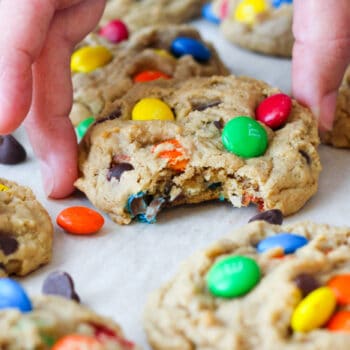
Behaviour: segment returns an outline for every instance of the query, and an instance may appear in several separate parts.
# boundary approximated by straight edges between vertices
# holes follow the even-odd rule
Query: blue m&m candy
[[[292,4],[293,2],[293,0],[272,0],[272,3],[273,7],[278,8],[283,5],[286,4]]]
[[[212,4],[210,3],[206,3],[202,8],[202,17],[210,22],[214,23],[215,24],[220,24],[221,20],[215,15],[212,9]]]
[[[180,57],[186,55],[192,55],[195,60],[202,62],[208,61],[211,57],[211,53],[209,49],[204,44],[197,40],[192,38],[186,37],[178,37],[172,42],[171,47],[171,51],[176,57]]]
[[[259,253],[263,253],[276,248],[282,248],[285,255],[286,254],[291,254],[308,243],[308,239],[303,236],[291,233],[280,233],[273,236],[268,237],[264,239],[259,242],[256,248]]]
[[[9,278],[0,278],[0,310],[11,308],[19,309],[22,312],[29,312],[32,310],[32,306],[31,302],[26,293],[20,284],[14,280]]]

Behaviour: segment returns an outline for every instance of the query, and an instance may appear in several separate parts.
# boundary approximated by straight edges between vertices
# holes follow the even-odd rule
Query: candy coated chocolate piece
[[[128,39],[129,35],[128,29],[124,22],[120,20],[112,20],[99,30],[99,35],[104,37],[112,43],[119,43],[127,39]]]
[[[350,274],[340,274],[335,276],[328,281],[327,286],[332,289],[337,298],[337,302],[342,305],[349,305],[350,303]]]
[[[113,178],[117,179],[119,181],[121,177],[124,172],[133,170],[134,168],[132,164],[127,163],[123,162],[124,163],[119,163],[112,166],[109,170],[107,176],[108,181],[109,181]]]
[[[112,60],[113,56],[109,49],[103,46],[87,46],[79,49],[73,53],[71,60],[71,69],[73,72],[88,73],[93,71],[108,64]]]
[[[14,280],[10,278],[0,278],[0,310],[11,308],[17,309],[24,313],[32,311],[32,306],[31,302],[26,293],[20,284]]]
[[[316,289],[320,287],[319,283],[313,276],[309,274],[304,273],[299,275],[294,279],[294,282],[298,288],[302,293],[304,298],[306,296]]]
[[[287,95],[283,94],[277,94],[269,97],[262,101],[259,105],[256,110],[256,116],[257,120],[263,123],[273,129],[278,129],[286,123],[291,111],[292,107],[292,102],[291,98]]]
[[[258,283],[261,277],[261,273],[260,268],[254,260],[248,257],[242,256],[230,256],[216,262],[210,269],[206,277],[208,290],[215,296],[225,298],[233,298],[242,296],[252,290]]]
[[[69,335],[62,338],[57,341],[52,348],[52,350],[94,350],[101,349],[102,345],[100,341],[93,337],[85,335],[73,334],[75,335]]]
[[[280,233],[275,235],[267,237],[259,242],[257,246],[257,252],[262,253],[266,252],[269,250],[277,248],[282,248],[285,254],[291,254],[308,243],[308,239],[303,236],[291,233]]]
[[[160,71],[156,71],[148,70],[147,71],[143,71],[134,76],[133,81],[139,83],[152,81],[160,79],[166,79],[166,80],[171,78],[170,76]]]
[[[335,313],[329,321],[327,325],[327,329],[330,331],[335,332],[345,332],[349,333],[350,331],[350,311],[344,310]]]
[[[80,140],[84,137],[84,136],[91,125],[95,122],[95,118],[94,117],[90,117],[83,120],[78,124],[76,128],[76,133],[79,141]]]
[[[42,289],[42,293],[45,294],[59,295],[65,298],[74,300],[80,303],[80,299],[75,290],[73,280],[69,274],[65,272],[61,271],[54,271],[47,276],[43,284]]]
[[[135,105],[132,111],[132,119],[135,120],[145,121],[148,120],[169,120],[171,121],[175,119],[173,112],[167,104],[161,100],[156,98],[143,98]]]
[[[243,116],[239,116],[229,121],[225,126],[222,132],[222,141],[226,150],[243,158],[251,158],[260,156],[264,154],[268,145],[268,139],[266,130],[255,120],[249,117]]]
[[[209,49],[201,42],[195,39],[187,37],[178,37],[172,42],[171,47],[172,52],[176,57],[180,57],[186,55],[191,55],[196,60],[200,62],[207,62],[211,57],[211,53]]]
[[[0,136],[0,164],[14,165],[23,162],[26,158],[26,152],[22,145],[11,135],[3,135],[5,136]]]
[[[312,292],[298,304],[292,315],[291,324],[292,329],[296,332],[309,332],[313,330],[323,326],[329,320],[333,313],[335,309],[336,305],[336,300],[335,296],[333,292],[330,288],[326,287],[320,287]]]
[[[83,235],[88,235],[93,234],[97,232],[101,229],[104,224],[104,217],[94,210],[86,207],[80,206],[74,206],[65,209],[59,213],[56,220],[57,224],[61,227],[67,232],[72,234]]]
[[[271,209],[273,210],[268,210],[258,214],[253,217],[249,220],[249,223],[255,221],[259,221],[259,220],[268,222],[268,223],[276,225],[282,225],[283,221],[283,216],[282,212],[278,209]]]
[[[238,5],[235,12],[235,20],[249,25],[253,25],[255,23],[257,16],[267,11],[269,6],[266,0],[242,0]]]
[[[278,8],[283,5],[285,4],[289,5],[287,4],[292,4],[293,2],[293,0],[272,0],[272,3],[273,7]]]
[[[215,24],[220,24],[221,20],[213,13],[212,8],[212,4],[210,3],[206,3],[208,4],[203,5],[202,10],[202,17],[210,22],[214,23]]]

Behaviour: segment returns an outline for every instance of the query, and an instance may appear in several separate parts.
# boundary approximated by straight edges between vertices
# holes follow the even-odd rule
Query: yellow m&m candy
[[[4,192],[9,190],[10,189],[6,186],[0,183],[0,192]]]
[[[167,51],[163,49],[154,49],[153,52],[162,57],[171,58],[171,59],[175,59],[175,57]]]
[[[308,332],[313,330],[322,326],[329,320],[333,313],[336,307],[336,298],[334,292],[328,287],[320,287],[309,294],[301,301],[294,311],[291,321],[291,326],[294,331],[299,332]]]
[[[71,70],[75,72],[86,73],[93,71],[98,68],[103,67],[111,61],[113,57],[112,53],[104,46],[95,46],[91,47],[84,47],[74,52],[71,59]]]
[[[139,101],[134,107],[132,111],[132,119],[141,121],[152,120],[166,120],[171,121],[175,119],[174,115],[172,111],[168,105],[159,99],[155,98],[144,98]]]
[[[267,10],[269,6],[266,0],[242,0],[236,9],[234,18],[236,21],[248,24],[252,24],[255,22],[257,15],[261,14]]]

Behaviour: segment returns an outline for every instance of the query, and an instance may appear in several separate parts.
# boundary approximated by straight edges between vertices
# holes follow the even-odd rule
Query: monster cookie
[[[13,182],[0,178],[0,276],[15,274],[20,276],[25,275],[36,269],[40,266],[49,262],[51,255],[53,235],[53,227],[49,215],[37,200],[32,192],[29,188],[21,186]]]
[[[173,24],[185,22],[200,14],[201,7],[207,0],[183,0],[179,1],[167,0],[145,0],[141,1],[135,0],[109,0],[107,2],[105,11],[102,19],[102,23],[115,19],[120,19],[124,21],[132,31],[144,28],[144,27],[156,24]]]
[[[292,29],[293,8],[291,4],[291,0],[278,1],[260,0],[216,0],[213,4],[213,11],[218,17],[222,19],[221,28],[225,37],[234,43],[240,46],[251,50],[270,55],[291,57],[294,40]]]
[[[116,45],[109,43],[102,37],[92,34],[80,45],[72,57],[73,78],[74,98],[73,108],[70,116],[74,126],[92,116],[97,117],[105,107],[105,105],[112,102],[123,95],[136,83],[140,83],[161,78],[166,79],[172,78],[181,80],[196,76],[227,75],[228,71],[221,61],[212,45],[203,41],[196,30],[188,26],[158,26],[145,29],[132,36],[129,40]]]
[[[332,145],[336,147],[346,148],[350,148],[350,68],[348,68],[344,78],[338,94],[336,111],[335,115],[335,119],[332,131],[321,134],[322,142]]]
[[[216,199],[227,200],[237,207],[246,206],[254,202],[261,210],[280,209],[285,216],[297,212],[317,190],[320,162],[316,149],[319,142],[315,120],[309,110],[263,82],[248,78],[227,77],[193,78],[183,82],[173,82],[161,80],[143,85],[137,84],[121,99],[110,105],[90,129],[81,143],[79,163],[80,177],[76,183],[77,188],[84,192],[95,206],[108,213],[115,222],[126,225],[134,218],[141,221],[154,222],[157,213],[161,208]]]
[[[297,350],[306,349],[311,350],[348,349],[350,338],[349,329],[350,315],[349,311],[350,301],[349,295],[350,269],[350,228],[336,228],[325,225],[313,224],[308,222],[283,226],[269,224],[263,221],[256,221],[233,232],[205,250],[196,254],[182,265],[175,278],[150,296],[145,312],[145,328],[150,342],[154,350],[229,350]]]
[[[79,349],[104,350],[137,350],[136,346],[125,338],[119,326],[111,320],[100,316],[74,301],[58,296],[41,296],[30,299],[18,283],[10,279],[0,279],[0,294],[1,298],[0,307],[0,349],[23,350],[29,349],[38,350],[56,350]]]

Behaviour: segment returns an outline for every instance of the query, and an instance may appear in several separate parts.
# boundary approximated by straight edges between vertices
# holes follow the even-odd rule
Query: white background
[[[177,269],[179,263],[195,251],[206,246],[236,227],[244,224],[257,212],[255,207],[237,209],[228,204],[217,202],[198,205],[175,208],[164,211],[159,216],[157,224],[152,225],[137,223],[126,226],[118,226],[106,217],[106,223],[100,234],[90,237],[80,237],[68,235],[55,225],[54,249],[52,262],[31,275],[21,280],[31,295],[40,293],[43,279],[50,272],[58,269],[67,271],[74,277],[77,291],[83,303],[100,313],[111,317],[121,324],[128,338],[148,349],[142,325],[143,306],[149,293],[171,277]],[[349,194],[350,184],[347,177],[350,171],[350,152],[321,145],[320,150],[323,167],[318,194],[304,207],[300,213],[286,219],[285,222],[308,220],[339,225],[348,225],[350,214]],[[288,93],[290,92],[290,61],[258,55],[234,47],[222,38],[215,25],[202,21],[197,21],[194,25],[200,29],[205,38],[213,42],[222,58],[236,75],[248,75],[264,80]],[[41,178],[37,162],[22,130],[14,134],[25,146],[29,154],[28,160],[24,164],[13,166],[0,166],[0,176],[10,179],[31,187],[49,212],[54,222],[60,210],[73,205],[91,205],[85,198],[76,196],[65,200],[55,201],[46,199],[41,186]]]

